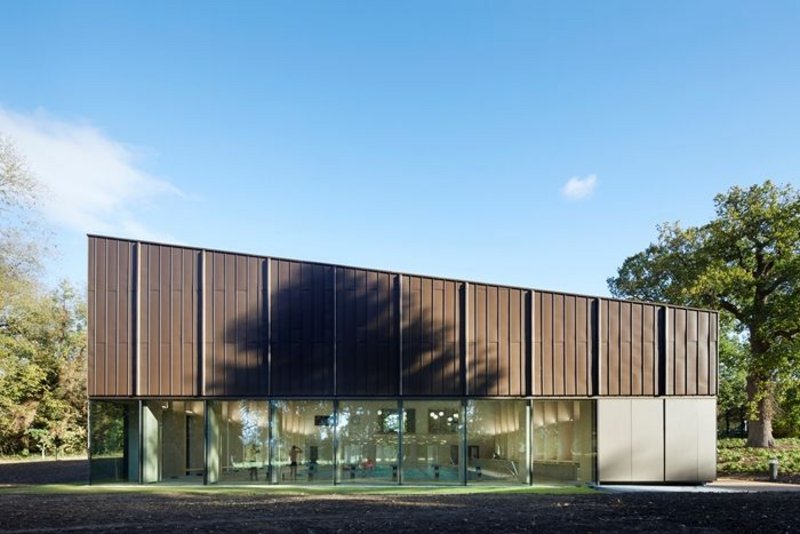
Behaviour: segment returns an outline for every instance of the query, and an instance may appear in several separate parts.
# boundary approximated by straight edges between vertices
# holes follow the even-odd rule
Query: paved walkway
[[[727,493],[732,492],[736,493],[759,492],[800,492],[800,485],[771,482],[725,478],[721,478],[713,482],[703,485],[690,486],[684,485],[600,485],[596,487],[602,491],[615,492],[680,492],[703,493]]]
[[[756,492],[783,491],[800,492],[800,485],[796,484],[790,484],[774,482],[745,480],[729,478],[721,478],[707,485],[708,487],[724,489],[733,491]]]

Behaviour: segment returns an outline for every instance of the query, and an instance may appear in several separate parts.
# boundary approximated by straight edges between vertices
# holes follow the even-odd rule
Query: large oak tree
[[[749,406],[748,445],[759,447],[771,446],[776,384],[795,374],[800,344],[800,192],[790,186],[779,186],[768,181],[748,188],[735,187],[715,197],[716,217],[705,225],[683,228],[677,223],[660,226],[658,240],[643,251],[626,259],[615,276],[607,281],[614,296],[718,309],[731,316],[749,345],[746,367],[746,387]]]

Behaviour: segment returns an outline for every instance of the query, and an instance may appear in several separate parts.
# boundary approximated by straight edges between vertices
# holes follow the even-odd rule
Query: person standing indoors
[[[297,477],[297,473],[298,461],[299,457],[302,453],[301,449],[294,444],[291,449],[289,454],[290,458],[290,473],[292,481],[296,481]]]

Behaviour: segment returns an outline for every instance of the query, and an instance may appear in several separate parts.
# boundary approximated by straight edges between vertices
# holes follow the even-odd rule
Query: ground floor
[[[715,479],[714,399],[646,399],[343,399],[268,399],[188,400],[184,399],[94,400],[90,402],[90,467],[92,483],[113,482],[215,484],[344,484],[377,485],[418,484],[430,485],[567,483],[705,481]]]

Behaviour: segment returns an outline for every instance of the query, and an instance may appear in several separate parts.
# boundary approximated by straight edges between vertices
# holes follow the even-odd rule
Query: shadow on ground
[[[420,532],[424,531],[495,532],[563,531],[580,532],[626,532],[647,530],[651,534],[657,532],[800,532],[800,492],[714,493],[655,492],[644,489],[639,492],[560,495],[509,494],[427,495],[285,495],[257,490],[234,494],[226,492],[171,493],[167,490],[159,493],[61,491],[31,492],[25,488],[15,489],[15,485],[86,483],[88,464],[86,460],[0,463],[0,486],[6,486],[0,495],[0,532],[87,530],[107,532],[135,532],[193,531],[216,532]]]
[[[57,484],[80,483],[88,483],[89,471],[89,465],[87,459],[70,459],[66,460],[54,460],[7,462],[0,463],[0,486],[5,485]]]

